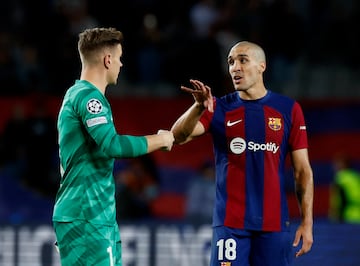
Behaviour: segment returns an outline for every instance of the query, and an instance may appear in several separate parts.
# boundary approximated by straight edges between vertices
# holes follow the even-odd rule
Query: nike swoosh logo
[[[231,122],[230,119],[227,123],[227,127],[228,125],[230,127],[239,123],[243,120],[241,119],[234,121]]]

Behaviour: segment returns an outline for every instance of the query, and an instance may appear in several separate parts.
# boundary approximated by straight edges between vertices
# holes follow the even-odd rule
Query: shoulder
[[[296,100],[287,95],[272,91],[269,91],[269,98],[273,100],[275,100],[286,103],[294,104],[296,101]]]
[[[239,96],[237,91],[233,91],[235,92],[232,92],[220,97],[221,98],[217,98],[219,101],[228,102],[228,103],[233,102],[239,100]]]
[[[69,88],[65,95],[65,99],[72,105],[75,110],[79,112],[82,110],[86,110],[91,113],[95,114],[101,111],[103,107],[109,105],[104,95],[95,87],[90,83],[85,81],[81,81],[77,80],[73,86]]]
[[[220,97],[214,97],[215,100],[214,101],[216,104],[216,106],[222,106],[229,107],[233,105],[231,104],[237,103],[241,100],[238,94],[239,93],[235,91],[235,92],[230,93]]]
[[[78,99],[89,99],[95,97],[101,99],[105,97],[103,95],[95,86],[88,82],[83,80],[77,80],[73,86],[68,89],[67,94],[69,98]]]
[[[269,91],[269,93],[265,100],[265,104],[275,108],[275,109],[279,109],[283,111],[288,111],[290,112],[294,109],[301,109],[300,104],[294,99],[286,95],[271,91]]]

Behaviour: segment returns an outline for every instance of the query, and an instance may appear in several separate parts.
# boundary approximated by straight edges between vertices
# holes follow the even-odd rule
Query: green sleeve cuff
[[[146,154],[148,150],[148,144],[146,138],[143,136],[120,135],[118,135],[118,136],[118,144],[120,148],[120,151],[117,157],[135,157]]]

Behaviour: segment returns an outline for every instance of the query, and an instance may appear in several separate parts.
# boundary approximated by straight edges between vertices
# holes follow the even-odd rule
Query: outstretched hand
[[[185,87],[187,86],[181,86],[181,89],[186,92],[191,93],[197,103],[203,106],[210,112],[213,112],[213,97],[211,92],[211,88],[200,81],[198,80],[190,79],[190,83],[192,84],[193,88]]]

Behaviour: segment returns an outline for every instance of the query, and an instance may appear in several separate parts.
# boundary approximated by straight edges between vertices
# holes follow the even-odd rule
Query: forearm
[[[120,135],[115,135],[110,142],[105,145],[106,149],[103,151],[113,158],[119,158],[136,157],[144,154],[148,151],[148,146],[146,138],[142,136]]]
[[[196,125],[199,120],[205,109],[206,108],[202,105],[197,103],[194,103],[183,115],[179,117],[179,118],[173,125],[171,129],[174,135],[175,140],[174,143],[176,144],[180,144],[186,142],[193,132]]]
[[[300,209],[302,223],[308,225],[312,226],[313,222],[313,207],[314,187],[312,175],[312,173],[309,169],[306,174],[305,172],[298,174],[301,175],[297,178],[296,185],[296,194]]]

